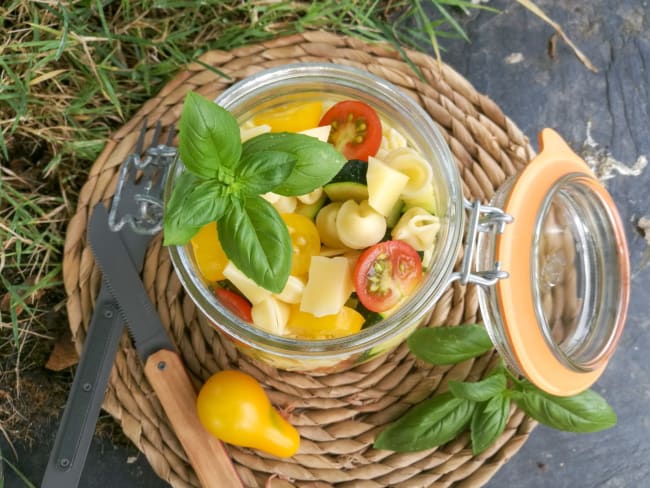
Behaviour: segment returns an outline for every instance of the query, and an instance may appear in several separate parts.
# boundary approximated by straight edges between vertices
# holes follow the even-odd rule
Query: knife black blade
[[[118,304],[108,290],[107,284],[102,283],[97,299],[71,387],[41,484],[41,488],[72,488],[78,486],[92,439],[119,343],[124,327],[124,322],[120,315]],[[146,249],[151,236],[137,234],[125,229],[115,236],[124,242],[129,260],[133,268],[139,270],[142,266]]]
[[[223,444],[204,429],[198,417],[196,406],[196,391],[156,311],[138,274],[129,261],[127,251],[119,236],[109,230],[106,211],[103,207],[96,207],[91,218],[88,231],[90,244],[109,290],[117,301],[122,315],[135,342],[136,349],[144,364],[144,371],[176,433],[203,488],[243,487],[242,482]]]
[[[91,248],[97,259],[105,281],[109,285],[109,289],[118,302],[124,317],[128,317],[127,326],[134,340],[136,348],[144,363],[152,353],[162,349],[175,351],[175,347],[171,342],[164,327],[147,294],[142,292],[144,288],[139,273],[132,265],[128,256],[128,252],[120,238],[111,231],[108,225],[108,214],[103,206],[97,206],[94,210],[89,222],[88,235]]]

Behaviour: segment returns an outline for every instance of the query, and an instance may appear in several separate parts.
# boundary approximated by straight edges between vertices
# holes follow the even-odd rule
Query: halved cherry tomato
[[[379,149],[382,137],[382,128],[380,119],[372,107],[360,101],[346,100],[335,104],[324,114],[319,123],[320,126],[331,125],[331,130],[328,142],[332,144],[349,160],[354,159],[367,161],[369,156],[374,156]]]
[[[214,292],[216,296],[224,306],[230,310],[234,314],[241,319],[248,322],[252,322],[252,311],[251,313],[252,306],[245,298],[230,290],[219,287],[214,287]]]
[[[382,312],[390,309],[399,303],[402,298],[408,296],[418,284],[422,275],[422,267],[420,257],[414,248],[403,241],[393,240],[378,243],[364,251],[359,258],[355,267],[353,278],[356,292],[361,303],[369,310],[376,312]]]
[[[267,110],[255,116],[253,120],[256,125],[268,124],[271,128],[271,132],[299,132],[316,127],[322,112],[322,102],[316,100],[315,102],[297,103],[292,103]]]
[[[213,282],[225,279],[223,271],[229,261],[220,243],[218,235],[216,222],[211,222],[202,227],[197,234],[192,237],[191,242],[195,261],[202,276],[209,282]]]
[[[311,257],[320,254],[320,235],[313,221],[303,215],[291,213],[282,213],[281,216],[287,226],[292,243],[292,264],[291,275],[296,276],[300,276],[306,274],[309,270]]]

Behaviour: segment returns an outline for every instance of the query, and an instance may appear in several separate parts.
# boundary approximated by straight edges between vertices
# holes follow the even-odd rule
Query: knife
[[[119,313],[118,304],[109,292],[106,284],[102,283],[81,355],[48,462],[41,485],[42,488],[69,488],[78,486],[103,400],[118,346],[124,327],[124,323]],[[152,237],[131,232],[121,232],[121,236],[125,239],[129,252],[126,257],[135,270],[141,268],[147,246]]]
[[[128,252],[119,236],[111,230],[108,224],[108,213],[101,203],[93,209],[88,228],[88,236],[91,248],[110,292],[117,301],[122,316],[134,340],[136,350],[144,364],[144,371],[176,433],[203,487],[226,488],[244,486],[223,444],[205,430],[199,420],[196,408],[196,392],[180,358],[151,302],[138,273],[131,263]]]
[[[123,327],[117,304],[108,291],[107,286],[102,285],[99,293],[82,352],[59,426],[52,451],[49,458],[41,486],[43,488],[67,488],[77,486],[81,476],[105,392]]]
[[[41,488],[73,488],[78,486],[110,375],[124,326],[117,303],[110,293],[106,284],[102,283],[68,397],[41,484]],[[162,128],[160,122],[156,124],[151,144],[141,159],[147,127],[145,120],[133,152],[128,156],[121,169],[116,193],[111,207],[110,222],[112,230],[123,241],[134,269],[140,270],[148,244],[161,227],[162,202],[161,197],[167,169],[175,158],[176,150],[171,144],[176,131],[173,125],[169,127],[166,143],[160,143]]]

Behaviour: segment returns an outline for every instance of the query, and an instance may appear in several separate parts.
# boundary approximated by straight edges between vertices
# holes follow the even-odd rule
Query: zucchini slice
[[[368,167],[368,162],[357,160],[348,160],[341,169],[332,179],[329,183],[348,182],[353,182],[367,185],[367,180],[366,176]]]
[[[329,183],[323,186],[323,189],[331,201],[342,201],[353,200],[359,203],[360,202],[368,199],[368,188],[365,184],[348,181],[343,182]]]
[[[366,176],[368,166],[367,162],[358,160],[349,160],[342,168],[327,184],[323,186],[323,189],[331,201],[341,201],[352,200],[359,202],[368,199],[367,180]]]

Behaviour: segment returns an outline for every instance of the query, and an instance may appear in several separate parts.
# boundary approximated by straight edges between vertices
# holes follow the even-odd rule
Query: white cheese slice
[[[313,256],[310,263],[309,276],[307,284],[304,290],[300,304],[301,311],[310,313],[317,317],[338,314],[350,296],[354,288],[349,262],[345,257],[339,256],[330,258],[322,256]]]
[[[290,310],[289,305],[281,302],[270,296],[268,298],[252,306],[251,313],[253,322],[256,326],[273,334],[278,335],[285,335],[285,329],[289,318]]]
[[[368,192],[369,196],[368,201],[371,207],[384,216],[388,216],[399,199],[402,192],[409,181],[409,177],[401,172],[392,168],[380,160],[371,156],[368,160],[367,179]]]
[[[263,288],[257,284],[236,267],[230,260],[223,271],[224,276],[233,283],[242,294],[254,305],[259,303],[271,296],[271,292]]]
[[[326,126],[322,126],[309,129],[298,132],[301,134],[306,135],[317,138],[323,142],[327,142],[330,134],[331,126],[327,124]]]
[[[273,295],[278,299],[286,303],[295,304],[300,303],[305,287],[305,283],[302,279],[295,276],[289,276],[287,283],[283,291],[279,294]]]

